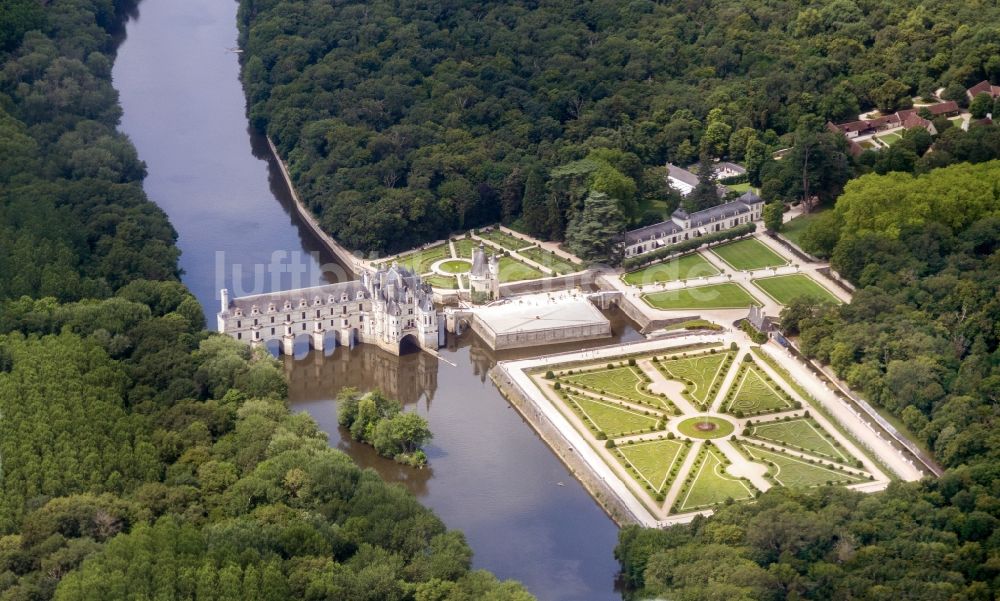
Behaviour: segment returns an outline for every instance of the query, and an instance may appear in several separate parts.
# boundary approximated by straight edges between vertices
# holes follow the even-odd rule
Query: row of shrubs
[[[676,461],[670,470],[666,483],[672,483],[683,463],[683,459],[689,451],[691,444],[685,440],[684,445],[684,450],[681,456],[682,461]],[[640,482],[641,474],[631,465],[620,451],[616,450],[614,451],[622,461],[622,465],[634,478],[638,482]],[[665,496],[663,492],[654,490],[648,482],[642,485],[657,503],[661,503],[665,500]],[[626,441],[622,446],[626,446],[646,441]],[[616,448],[612,444],[606,448]],[[672,433],[667,439],[673,439]],[[608,441],[610,444],[614,441]]]
[[[690,251],[695,251],[704,245],[711,245],[743,237],[752,234],[756,228],[756,223],[746,223],[727,230],[713,233],[683,241],[673,245],[641,255],[625,259],[622,264],[626,270],[634,270],[667,258],[680,258]]]
[[[725,455],[710,441],[705,441],[693,465],[698,466],[712,448],[718,449],[716,455],[720,457],[723,469],[727,468],[731,463]],[[688,473],[680,493],[673,506],[671,511],[678,514],[682,511],[680,507],[687,489],[693,484],[695,473],[699,470],[691,469]],[[724,503],[727,504],[733,502],[733,498],[728,498],[724,501],[717,503],[702,505],[695,508],[690,508],[683,511],[690,511],[713,506]],[[760,491],[754,488],[751,483],[748,487],[756,491],[754,496],[759,496]],[[744,477],[739,479],[749,483]]]
[[[742,379],[750,367],[756,367],[760,376],[764,379],[765,382],[772,385],[790,405],[790,410],[797,410],[802,408],[802,404],[794,399],[765,372],[758,367],[750,353],[743,356],[743,364],[741,365],[734,381],[734,385],[728,391],[724,402],[724,406],[729,408],[734,400],[738,386],[735,384]],[[738,418],[742,418],[748,415],[754,416],[768,413],[772,413],[776,410],[762,410],[754,412],[749,412],[741,410],[734,410],[730,413]]]

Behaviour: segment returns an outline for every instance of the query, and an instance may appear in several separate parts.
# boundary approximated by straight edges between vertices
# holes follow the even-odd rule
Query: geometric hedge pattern
[[[804,487],[857,484],[871,479],[859,458],[855,457],[811,415],[812,407],[804,406],[788,392],[789,385],[755,362],[749,353],[718,348],[674,349],[667,353],[623,358],[553,371],[539,377],[559,400],[558,407],[618,474],[626,474],[641,501],[662,513],[676,514],[704,510],[725,502],[751,500],[760,492],[749,479],[733,474],[750,461],[766,470],[763,478],[773,486]],[[682,433],[675,425],[704,412],[733,423],[737,430],[714,441]],[[683,402],[670,398],[652,383],[656,374],[682,385]],[[695,414],[685,415],[682,407],[693,407]]]

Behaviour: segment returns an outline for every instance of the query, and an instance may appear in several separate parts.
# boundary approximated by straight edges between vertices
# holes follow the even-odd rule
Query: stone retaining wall
[[[306,226],[328,249],[354,276],[359,275],[359,267],[357,258],[325,232],[319,225],[315,217],[303,204],[296,191],[286,167],[273,142],[268,135],[267,142],[291,195],[296,211]]]
[[[572,448],[568,441],[555,425],[551,423],[531,398],[510,376],[502,364],[500,362],[490,370],[490,377],[501,393],[534,429],[543,440],[568,468],[612,519],[620,526],[642,523],[628,509],[611,489]]]

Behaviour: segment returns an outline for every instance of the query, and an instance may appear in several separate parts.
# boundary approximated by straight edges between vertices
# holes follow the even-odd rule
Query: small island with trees
[[[344,387],[337,396],[339,424],[347,429],[354,440],[372,445],[378,454],[403,464],[419,467],[426,465],[427,457],[421,447],[433,438],[425,419],[415,413],[402,411],[402,405],[396,400],[387,398],[379,390],[363,393],[352,387]]]

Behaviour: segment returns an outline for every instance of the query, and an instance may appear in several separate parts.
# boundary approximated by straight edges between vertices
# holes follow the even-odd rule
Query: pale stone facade
[[[256,295],[230,299],[227,289],[222,291],[222,305],[218,317],[218,330],[236,339],[252,345],[260,345],[273,340],[279,340],[281,353],[292,354],[296,337],[306,335],[313,349],[322,350],[328,342],[352,347],[358,343],[374,344],[397,356],[406,340],[423,349],[435,349],[440,346],[439,317],[432,301],[432,291],[419,276],[394,263],[390,268],[364,272],[359,280],[288,291]]]

